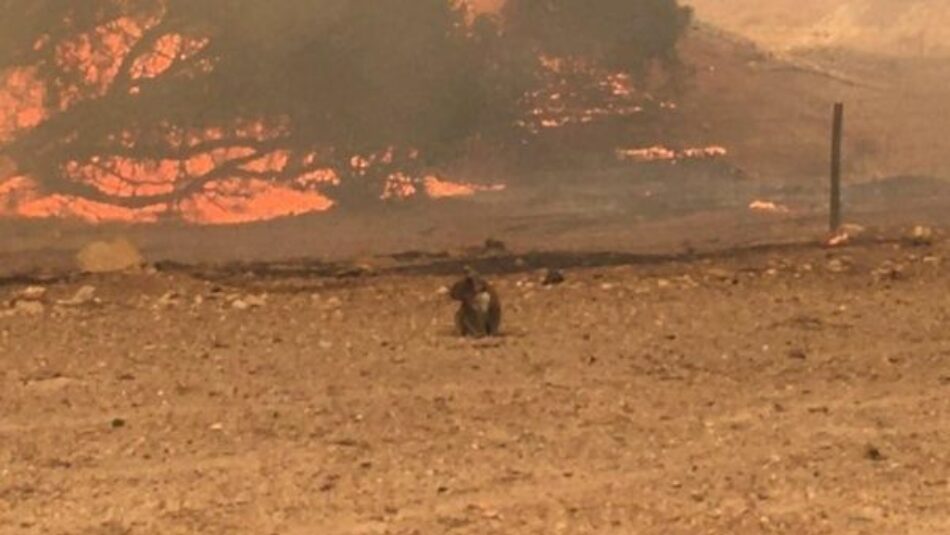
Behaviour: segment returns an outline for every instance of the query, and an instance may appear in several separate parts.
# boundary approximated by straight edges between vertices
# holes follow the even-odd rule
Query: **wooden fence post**
[[[844,107],[843,103],[836,103],[834,106],[832,140],[831,165],[830,213],[830,229],[833,234],[838,231],[842,223],[841,188],[841,169],[844,116]]]

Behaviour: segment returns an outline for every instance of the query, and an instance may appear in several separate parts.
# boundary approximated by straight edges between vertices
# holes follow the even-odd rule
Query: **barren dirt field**
[[[47,283],[0,318],[0,534],[21,534],[557,534],[950,534],[950,246],[915,247],[888,241],[829,250],[814,247],[766,249],[693,259],[644,262],[609,256],[567,259],[541,256],[481,262],[505,300],[504,338],[469,342],[452,336],[453,305],[441,289],[453,281],[451,264],[344,279],[316,275],[174,271],[78,278]],[[539,270],[556,261],[568,266],[565,284],[543,289]],[[98,300],[59,304],[88,284]],[[15,300],[27,284],[0,286],[0,300]]]

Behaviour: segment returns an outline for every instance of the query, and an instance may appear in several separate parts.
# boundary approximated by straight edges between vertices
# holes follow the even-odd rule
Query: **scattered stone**
[[[329,310],[341,308],[343,303],[341,299],[337,297],[328,298],[324,304],[324,308]]]
[[[244,311],[252,309],[261,308],[265,307],[267,303],[266,299],[266,295],[262,295],[258,296],[254,295],[246,295],[248,296],[234,298],[231,302],[231,307],[236,310]]]
[[[174,291],[169,291],[164,294],[158,299],[157,304],[160,308],[170,308],[178,304],[181,298],[181,295]]]
[[[95,295],[97,289],[93,286],[87,285],[82,287],[76,292],[72,298],[58,301],[57,304],[61,306],[72,307],[78,307],[99,302]]]
[[[798,349],[793,349],[788,352],[788,358],[796,360],[807,360],[807,354],[804,350]]]
[[[78,266],[83,272],[92,273],[104,273],[117,272],[140,268],[145,264],[143,257],[137,248],[129,241],[123,238],[112,241],[99,241],[88,244],[78,252],[76,258]]]
[[[548,269],[542,282],[542,285],[547,286],[552,286],[559,285],[565,282],[566,280],[565,276],[561,270],[555,269]]]
[[[47,288],[40,286],[30,286],[21,291],[14,299],[16,301],[43,301],[47,294]]]
[[[264,308],[267,304],[267,295],[250,295],[244,298],[244,300],[251,308]]]
[[[42,315],[45,311],[45,306],[42,302],[36,301],[17,301],[14,305],[14,311],[21,314],[33,316],[37,316]]]
[[[888,261],[875,269],[872,273],[873,278],[878,282],[885,281],[896,281],[905,278],[905,266]]]
[[[934,242],[934,232],[932,228],[919,225],[914,227],[906,238],[907,242],[914,246],[931,246]]]
[[[827,266],[827,270],[832,273],[843,273],[849,270],[851,265],[843,259],[839,258],[833,258],[828,262]]]
[[[868,445],[865,452],[865,457],[869,460],[875,462],[879,462],[885,460],[886,458],[878,448],[872,445]]]

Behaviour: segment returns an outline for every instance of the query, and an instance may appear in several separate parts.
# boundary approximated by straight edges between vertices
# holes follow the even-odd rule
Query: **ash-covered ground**
[[[392,270],[346,279],[297,273],[182,270],[63,279],[26,291],[27,283],[9,282],[0,291],[8,305],[0,320],[0,532],[7,534],[482,534],[570,534],[949,533],[950,518],[950,245],[921,247],[893,240],[829,250],[808,246],[764,249],[697,258],[631,262],[621,257],[574,258],[562,286],[540,287],[542,258],[509,259],[492,275],[505,304],[504,338],[464,341],[452,335],[453,305],[443,291],[453,279],[448,268]]]

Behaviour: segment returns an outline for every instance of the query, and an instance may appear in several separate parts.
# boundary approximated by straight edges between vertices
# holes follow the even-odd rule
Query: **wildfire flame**
[[[383,199],[407,199],[416,195],[422,190],[429,198],[436,199],[467,197],[484,192],[498,192],[506,190],[506,186],[502,184],[486,185],[449,181],[433,175],[426,176],[419,181],[401,173],[397,173],[388,177],[385,190],[382,196]]]
[[[205,178],[230,167],[233,171],[207,181],[199,190],[182,199],[133,208],[72,195],[45,194],[35,177],[18,174],[16,163],[0,159],[0,216],[28,218],[72,218],[91,223],[114,222],[151,223],[167,216],[198,224],[235,224],[330,210],[336,203],[318,190],[329,185],[339,185],[341,178],[332,168],[322,167],[316,154],[303,157],[303,168],[294,178],[277,183],[276,177],[286,175],[291,167],[293,155],[285,149],[259,154],[240,140],[266,141],[280,138],[288,127],[279,121],[260,121],[188,131],[170,131],[164,136],[169,145],[190,149],[233,138],[235,145],[215,143],[213,148],[180,159],[151,159],[113,156],[68,162],[62,173],[71,181],[87,185],[107,198],[126,199],[171,195],[186,182]],[[73,81],[63,89],[54,108],[45,106],[49,96],[34,67],[19,67],[0,73],[0,145],[86,99],[102,97],[126,76],[129,94],[138,95],[145,84],[170,72],[177,64],[197,55],[211,43],[207,37],[170,33],[159,37],[148,50],[134,58],[128,57],[147,31],[159,24],[161,13],[137,19],[121,17],[60,43],[38,40],[36,47],[54,46],[57,66]],[[395,173],[387,180],[381,198],[398,199],[422,193],[434,199],[473,195],[485,191],[499,191],[504,186],[478,186],[431,176],[417,179]],[[364,175],[376,166],[393,164],[395,148],[373,155],[354,155],[349,164],[356,175]],[[136,133],[126,132],[110,140],[130,149],[136,146]],[[409,148],[409,159],[418,158],[418,151]],[[203,69],[212,69],[211,64],[201,63]]]
[[[773,214],[787,214],[791,213],[791,209],[785,206],[772,201],[756,200],[749,203],[749,209],[754,212]]]
[[[650,147],[640,148],[617,149],[616,154],[617,158],[624,161],[643,162],[655,162],[662,161],[675,162],[681,160],[710,159],[726,156],[729,152],[724,147],[718,146],[713,146],[698,148],[688,148],[680,150],[674,150],[660,145]]]

